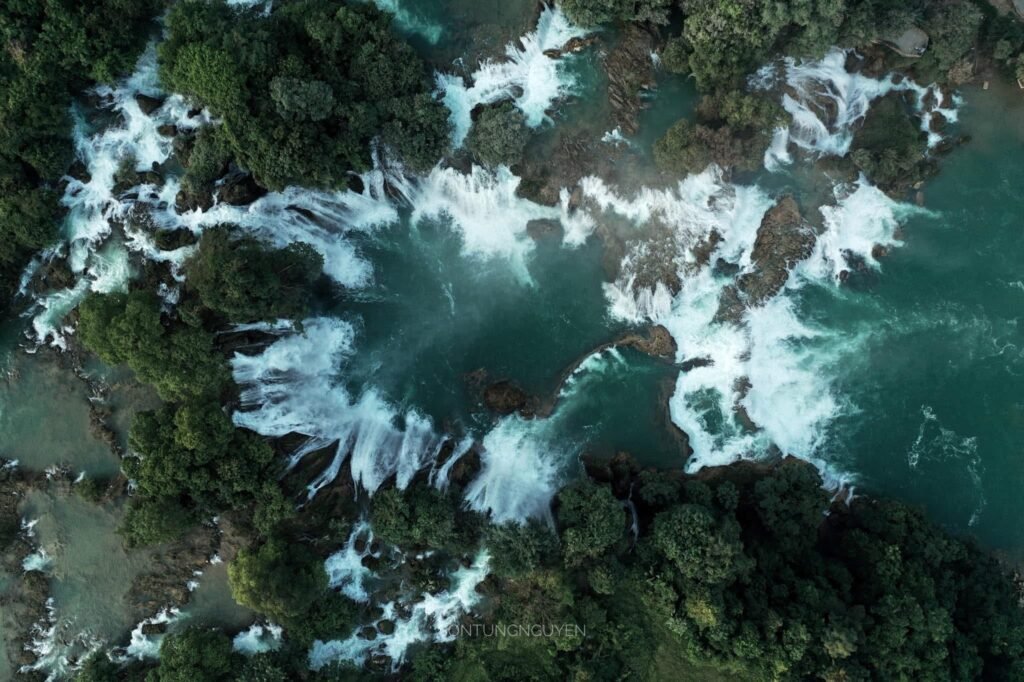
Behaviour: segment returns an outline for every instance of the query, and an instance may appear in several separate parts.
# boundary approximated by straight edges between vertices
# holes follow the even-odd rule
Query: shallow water
[[[16,348],[18,336],[13,329],[20,329],[22,325],[12,325],[12,332],[5,337],[9,345],[0,349],[0,365],[3,369],[4,379],[0,385],[0,456],[17,460],[25,468],[40,471],[54,465],[68,465],[75,471],[97,476],[110,476],[119,472],[119,462],[106,444],[91,434],[89,414],[89,388],[71,370],[59,367],[46,349],[32,355]]]
[[[132,580],[147,568],[150,553],[144,551],[125,552],[116,530],[121,515],[110,508],[89,503],[76,496],[33,491],[27,496],[21,511],[24,518],[37,521],[34,527],[36,539],[46,558],[38,562],[49,577],[57,625],[54,635],[53,663],[59,670],[62,666],[58,658],[78,656],[95,644],[115,642],[134,625],[126,599]]]

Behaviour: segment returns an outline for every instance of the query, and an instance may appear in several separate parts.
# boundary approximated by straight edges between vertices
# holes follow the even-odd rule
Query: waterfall
[[[393,672],[403,663],[409,646],[419,642],[449,642],[455,639],[460,617],[478,603],[481,598],[475,589],[488,576],[489,554],[483,550],[476,557],[471,566],[458,568],[451,576],[451,588],[435,594],[425,593],[408,610],[408,616],[399,616],[396,602],[382,604],[383,618],[394,622],[394,632],[389,634],[380,633],[372,640],[359,637],[359,628],[346,640],[315,641],[309,653],[310,669],[318,670],[335,661],[349,661],[358,666],[363,665],[369,657],[375,654],[384,654],[391,660]]]
[[[564,60],[548,56],[545,52],[549,50],[560,50],[570,39],[585,36],[587,31],[571,25],[558,6],[545,6],[539,17],[536,29],[506,46],[505,62],[485,61],[470,76],[471,86],[463,77],[441,73],[436,76],[437,85],[450,112],[450,118],[454,129],[452,143],[455,148],[461,147],[472,125],[471,112],[477,106],[510,98],[525,116],[527,125],[534,128],[550,120],[547,112],[556,100],[573,92],[577,84],[575,76],[565,68]]]
[[[937,145],[943,138],[931,130],[931,119],[937,112],[950,121],[956,121],[958,99],[951,98],[951,106],[946,106],[946,97],[937,86],[922,86],[907,78],[890,74],[882,78],[872,78],[846,69],[847,52],[834,47],[820,60],[810,61],[784,60],[785,81],[790,91],[782,95],[782,106],[792,119],[790,125],[776,130],[764,160],[765,167],[771,172],[792,161],[787,148],[790,142],[816,156],[846,156],[854,136],[854,130],[867,114],[873,101],[892,91],[915,93],[917,112],[921,119],[921,129],[928,134],[929,148]],[[749,82],[754,89],[768,89],[775,84],[771,67],[760,70]]]

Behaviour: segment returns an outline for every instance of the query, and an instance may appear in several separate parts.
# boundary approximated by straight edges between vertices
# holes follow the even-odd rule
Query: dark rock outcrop
[[[764,216],[758,231],[751,257],[753,264],[753,270],[740,276],[736,283],[723,290],[716,319],[737,322],[746,308],[761,305],[781,290],[786,283],[792,268],[811,254],[816,240],[816,234],[813,228],[804,222],[796,202],[791,196],[783,196]]]
[[[502,380],[491,384],[484,389],[483,400],[487,408],[494,412],[503,416],[518,412],[531,415],[534,411],[533,398],[521,388],[510,381]]]
[[[267,190],[259,185],[251,175],[238,173],[230,175],[224,180],[217,192],[217,196],[222,203],[237,206],[250,204],[266,194]]]
[[[166,98],[154,97],[139,93],[135,95],[136,102],[144,114],[150,115],[162,106]]]
[[[657,36],[650,31],[638,25],[630,24],[625,30],[621,40],[608,54],[605,60],[605,69],[609,80],[608,97],[614,121],[624,134],[631,135],[637,133],[639,112],[645,107],[640,95],[644,91],[652,88],[656,85],[653,62],[651,56],[657,41]]]

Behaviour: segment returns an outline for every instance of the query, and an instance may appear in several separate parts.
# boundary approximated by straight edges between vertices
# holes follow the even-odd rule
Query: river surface
[[[697,95],[687,80],[661,72],[637,136],[621,141],[611,135],[632,182],[585,181],[583,209],[537,205],[515,194],[519,180],[509,169],[436,170],[414,179],[385,166],[368,175],[363,195],[290,189],[243,208],[219,206],[204,214],[179,215],[164,200],[175,192],[175,177],[140,200],[160,223],[194,230],[228,220],[271,244],[303,239],[325,254],[327,275],[346,288],[320,302],[301,334],[285,333],[263,353],[232,363],[244,397],[235,422],[272,437],[297,429],[320,445],[342,442],[335,461],[310,488],[311,496],[337,476],[341,459],[350,457],[353,477],[371,492],[394,475],[403,486],[452,438],[461,454],[475,442],[484,468],[465,492],[467,504],[504,521],[544,515],[556,488],[578,473],[580,457],[628,451],[646,466],[694,468],[786,452],[815,462],[830,484],[890,495],[922,506],[933,520],[1020,560],[1024,557],[1024,445],[1024,165],[1024,94],[1003,83],[961,89],[956,130],[973,138],[943,159],[941,173],[922,187],[922,205],[888,198],[864,182],[839,185],[817,172],[812,156],[840,152],[843,130],[834,129],[792,159],[733,183],[711,171],[650,186],[652,144],[678,117],[691,115]],[[129,227],[126,240],[108,225],[104,207],[130,201],[109,195],[109,169],[131,152],[143,168],[166,159],[171,147],[154,132],[160,122],[193,127],[183,103],[173,98],[149,118],[134,105],[135,92],[157,94],[151,54],[109,99],[127,121],[122,128],[81,124],[77,134],[94,179],[70,199],[66,241],[81,278],[79,287],[40,298],[25,318],[7,323],[0,334],[0,454],[36,471],[59,463],[100,477],[117,473],[118,459],[90,431],[88,386],[35,344],[63,345],[62,312],[89,289],[108,291],[126,286],[128,253],[178,263],[188,254],[159,252]],[[580,32],[555,12],[545,12],[535,33],[533,2],[503,2],[499,13],[467,1],[406,3],[381,0],[431,63],[449,74],[438,78],[457,130],[481,95],[460,78],[503,82],[536,130],[531,151],[554,146],[561,131],[611,134],[598,48],[555,62],[542,54]],[[784,290],[733,326],[711,320],[731,275],[683,263],[681,291],[637,293],[621,278],[646,257],[644,235],[657,223],[687,249],[713,228],[724,238],[715,255],[745,269],[761,215],[784,193],[795,194],[804,217],[824,231],[813,256],[794,268]],[[122,641],[133,625],[116,605],[145,555],[121,550],[113,511],[41,493],[26,501],[25,516],[38,519],[60,617],[99,640]],[[198,582],[194,617],[240,629],[252,616],[231,606],[222,565],[213,565]],[[495,417],[481,402],[482,383],[510,380],[553,408],[543,418]],[[623,334],[655,323],[666,325],[680,347],[674,365],[623,347],[592,352]],[[130,414],[154,404],[151,393],[132,388],[119,371],[92,365],[89,374],[121,388],[108,397],[122,445]],[[628,237],[618,279],[610,282],[605,243],[594,234],[608,224]],[[479,61],[521,34],[504,71]],[[848,279],[839,277],[844,250],[859,255],[869,266]],[[678,364],[693,357],[711,358],[713,364],[684,373]],[[846,78],[824,61],[813,69],[823,79]],[[885,258],[871,256],[875,242],[889,247]],[[736,414],[739,406],[758,428],[750,430]],[[689,435],[691,455],[678,437],[678,428]]]

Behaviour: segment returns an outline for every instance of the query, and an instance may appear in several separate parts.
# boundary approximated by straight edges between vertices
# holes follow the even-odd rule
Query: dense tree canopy
[[[56,238],[60,212],[54,187],[72,160],[70,103],[71,96],[94,82],[110,82],[129,70],[150,32],[152,18],[159,12],[164,0],[98,0],[87,3],[70,0],[11,0],[0,5],[0,134],[0,310],[9,305],[14,285],[30,254]]]
[[[307,313],[312,284],[321,274],[322,258],[310,245],[298,242],[281,249],[269,249],[250,237],[232,238],[229,226],[220,226],[205,231],[196,254],[188,263],[186,272],[188,285],[195,290],[204,305],[233,322],[249,322],[282,318],[301,319]]]
[[[201,328],[163,319],[160,299],[154,294],[138,290],[129,293],[93,294],[79,305],[79,330],[83,343],[109,364],[127,364],[142,381],[153,385],[164,399],[171,400],[218,396],[228,380],[228,372],[222,357],[213,352],[213,335]]]
[[[999,563],[967,543],[954,539],[901,503],[856,498],[850,506],[831,504],[814,469],[795,460],[765,471],[746,468],[727,469],[703,483],[666,472],[637,475],[632,485],[640,526],[635,545],[626,541],[622,507],[604,485],[584,484],[561,492],[556,512],[564,567],[529,560],[530,570],[500,570],[489,613],[494,622],[573,623],[586,628],[586,636],[460,639],[448,653],[425,652],[413,665],[414,679],[658,679],[823,680],[911,679],[916,680],[1019,680],[1024,673],[1024,613],[1019,606],[1021,591]],[[512,549],[498,536],[498,558]],[[523,530],[523,547],[534,532]]]
[[[445,150],[449,126],[446,111],[430,94],[423,64],[410,47],[395,36],[390,29],[390,16],[366,4],[347,4],[334,0],[295,0],[275,4],[269,16],[257,10],[230,6],[223,0],[185,0],[176,4],[167,18],[168,37],[160,46],[161,78],[169,88],[195,98],[222,119],[223,136],[237,162],[252,172],[262,185],[276,190],[288,184],[342,186],[352,171],[364,171],[370,166],[371,141],[378,136],[415,170],[429,169]]]
[[[139,413],[133,420],[129,440],[130,450],[138,456],[124,458],[124,469],[142,494],[154,498],[169,497],[188,500],[193,507],[210,512],[243,507],[259,495],[273,455],[271,448],[257,434],[236,428],[218,404],[196,401],[174,406],[165,406],[155,411]]]
[[[474,122],[466,141],[466,146],[478,160],[489,166],[503,165],[512,166],[521,160],[529,135],[523,114],[510,102],[506,101],[494,106],[484,108]]]
[[[223,633],[216,630],[191,627],[179,632],[167,636],[161,644],[160,653],[160,665],[146,677],[149,682],[227,682],[235,679],[235,673],[242,663],[242,657],[233,651],[231,640]]]

